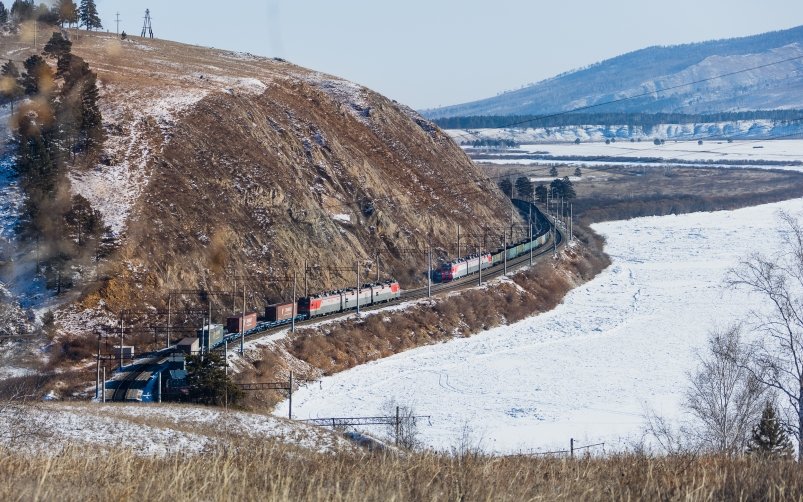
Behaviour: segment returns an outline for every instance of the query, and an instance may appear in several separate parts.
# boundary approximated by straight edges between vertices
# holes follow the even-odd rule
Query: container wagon
[[[250,330],[257,326],[257,315],[254,311],[253,313],[248,313],[243,316],[241,315],[227,318],[226,329],[228,333],[238,333]]]
[[[212,324],[211,326],[207,325],[197,330],[196,334],[200,341],[201,341],[200,346],[207,350],[214,348],[224,337],[224,326],[221,324]]]
[[[265,317],[268,322],[276,322],[288,320],[297,314],[298,309],[296,307],[294,303],[278,303],[276,304],[268,305],[265,310]]]

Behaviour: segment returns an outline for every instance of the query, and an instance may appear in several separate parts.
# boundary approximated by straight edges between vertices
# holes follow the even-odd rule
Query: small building
[[[200,349],[200,345],[198,337],[185,337],[176,344],[178,350],[186,354],[197,354]]]

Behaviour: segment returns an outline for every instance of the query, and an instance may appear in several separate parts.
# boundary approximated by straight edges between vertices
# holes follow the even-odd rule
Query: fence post
[[[395,443],[397,447],[399,445],[400,427],[400,411],[399,406],[396,406],[395,428]]]
[[[292,404],[293,382],[293,373],[294,372],[290,371],[289,378],[289,398],[288,409],[289,407],[288,417],[291,421],[292,419]]]
[[[572,438],[570,438],[570,457],[573,458],[574,458],[574,439]]]

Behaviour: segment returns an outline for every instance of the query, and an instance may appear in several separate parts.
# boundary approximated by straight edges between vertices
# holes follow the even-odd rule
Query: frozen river
[[[390,399],[413,405],[417,413],[433,417],[420,428],[424,444],[443,450],[458,444],[467,424],[474,440],[491,452],[509,452],[566,448],[571,436],[581,445],[604,441],[612,448],[620,448],[641,437],[644,408],[649,407],[668,417],[677,417],[687,372],[695,366],[694,350],[704,345],[708,331],[742,317],[752,301],[748,293],[727,291],[722,284],[726,272],[752,251],[772,252],[779,244],[777,212],[782,209],[803,217],[803,199],[731,211],[645,218],[599,224],[593,227],[607,238],[606,250],[614,263],[591,282],[574,289],[554,311],[466,338],[413,350],[328,377],[320,383],[294,394],[294,413],[298,418],[373,415],[384,411],[382,405]],[[286,414],[286,402],[275,413]]]

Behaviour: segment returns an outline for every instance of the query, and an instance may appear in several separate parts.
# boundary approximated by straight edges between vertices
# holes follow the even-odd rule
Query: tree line
[[[452,117],[435,119],[434,122],[443,129],[475,129],[516,127],[525,128],[543,128],[590,125],[640,127],[648,131],[662,124],[685,124],[727,122],[747,120],[800,121],[803,117],[803,110],[764,110],[716,113],[708,114],[652,113],[633,113],[621,112],[599,113],[564,113],[547,116],[532,115],[510,116],[482,116]]]
[[[71,195],[67,176],[69,163],[95,165],[105,138],[98,101],[97,77],[84,60],[71,52],[72,43],[59,32],[55,32],[45,46],[41,55],[35,54],[26,59],[21,71],[11,59],[0,68],[0,103],[16,107],[13,122],[14,167],[25,198],[17,230],[20,240],[36,250],[38,268],[47,278],[48,287],[59,293],[71,286],[75,269],[92,259],[98,260],[110,252],[114,245],[114,236],[98,211],[82,195]]]
[[[514,198],[514,190],[517,197],[524,200],[534,200],[545,204],[549,198],[570,200],[576,198],[576,192],[572,183],[569,177],[557,178],[557,169],[553,166],[549,175],[556,178],[547,186],[542,183],[536,185],[526,176],[520,176],[516,178],[515,183],[508,178],[504,178],[498,182],[498,186],[503,193],[509,198]],[[579,167],[575,171],[575,176],[581,176],[581,171]]]
[[[0,0],[0,24],[17,24],[22,22],[35,20],[46,24],[71,27],[75,26],[84,27],[88,30],[97,30],[103,28],[94,0],[81,0],[80,5],[71,0],[58,0],[50,7],[44,3],[36,5],[34,0],[15,0],[9,9]]]

